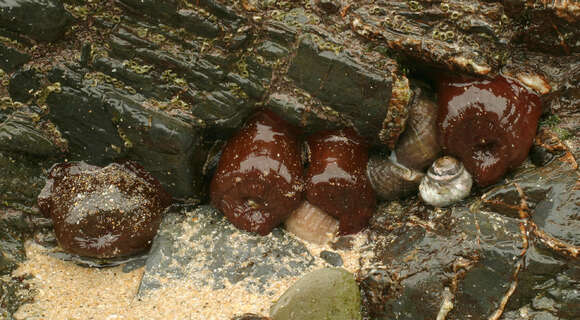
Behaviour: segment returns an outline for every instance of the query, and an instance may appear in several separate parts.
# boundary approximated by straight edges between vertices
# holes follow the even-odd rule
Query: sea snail
[[[472,180],[471,176],[465,169],[462,163],[450,156],[444,156],[434,162],[421,182],[419,186],[419,191],[421,199],[427,203],[437,207],[444,207],[461,200],[469,195],[472,185]]]

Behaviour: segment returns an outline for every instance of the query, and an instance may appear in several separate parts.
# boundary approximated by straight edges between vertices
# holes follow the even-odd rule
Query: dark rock
[[[59,149],[51,139],[45,130],[40,129],[36,122],[35,117],[38,118],[36,113],[16,111],[11,114],[4,122],[0,123],[0,151],[20,152],[36,156],[49,156],[59,154]]]
[[[32,228],[29,222],[27,215],[23,212],[11,209],[3,209],[0,213],[0,229],[4,231],[0,235],[0,275],[4,275],[9,274],[12,269],[16,267],[17,263],[25,260],[24,241],[27,236],[31,234]]]
[[[341,122],[337,120],[335,122],[330,119],[335,119],[336,115],[329,111],[314,105],[312,105],[305,101],[304,104],[301,100],[290,93],[280,92],[275,92],[270,95],[267,105],[268,108],[282,117],[288,122],[295,126],[303,129],[304,134],[308,135],[323,130],[330,130],[342,128]]]
[[[219,26],[213,23],[202,16],[194,10],[182,9],[177,12],[178,17],[180,21],[180,25],[184,27],[187,30],[194,34],[210,38],[214,38],[218,35],[220,31]]]
[[[34,91],[39,90],[41,85],[41,81],[42,77],[38,72],[33,69],[27,68],[29,69],[20,70],[12,74],[9,85],[8,90],[13,100],[18,101],[25,103],[29,101],[33,96]]]
[[[519,205],[520,199],[516,185],[520,186],[526,197],[527,205],[532,209],[530,218],[539,228],[550,236],[565,242],[572,246],[580,247],[580,220],[578,206],[580,199],[580,191],[577,186],[579,177],[576,172],[572,170],[568,164],[556,159],[546,167],[525,170],[514,175],[513,180],[516,184],[502,185],[491,190],[484,195],[486,207],[502,214],[513,217],[517,217],[519,212],[511,208]]]
[[[44,177],[43,168],[50,166],[45,160],[40,160],[33,157],[29,157],[21,154],[6,152],[0,152],[0,202],[4,204],[19,204],[27,206],[31,206],[36,203],[36,198],[44,184]]]
[[[124,145],[128,150],[128,157],[139,161],[150,172],[161,181],[164,186],[175,196],[180,198],[193,197],[201,198],[204,192],[201,177],[201,167],[205,160],[206,153],[201,144],[200,132],[191,125],[163,113],[143,108],[140,104],[127,100],[122,96],[111,95],[106,101],[111,109],[109,111],[118,131],[123,134]],[[125,103],[117,103],[123,99]]]
[[[379,142],[379,135],[386,119],[393,88],[393,75],[387,70],[381,70],[356,59],[343,50],[338,44],[326,42],[316,35],[308,34],[302,38],[296,54],[288,71],[288,76],[294,80],[298,86],[304,89],[317,98],[324,104],[329,106],[352,123],[359,133],[365,138],[374,143]],[[335,46],[339,52],[332,51],[333,46]]]
[[[280,229],[275,229],[267,236],[262,237],[239,230],[226,220],[220,212],[210,206],[202,206],[187,214],[170,213],[165,217],[152,246],[138,294],[144,294],[153,289],[158,288],[166,281],[177,279],[215,288],[223,288],[227,282],[234,284],[240,281],[247,281],[249,290],[260,290],[272,279],[299,275],[310,267],[314,259],[303,245],[295,240]]]
[[[327,13],[333,14],[338,12],[341,6],[339,1],[337,0],[315,0],[316,5]]]
[[[121,2],[126,5],[132,8],[139,14],[145,14],[158,19],[163,20],[170,19],[174,18],[179,6],[179,1],[175,0],[122,0]]]
[[[571,299],[578,302],[578,292],[570,291],[570,277],[580,271],[573,257],[578,256],[577,213],[576,207],[578,192],[574,190],[578,177],[566,162],[556,160],[546,167],[524,170],[513,177],[512,183],[492,189],[479,200],[474,200],[466,207],[455,207],[447,211],[434,212],[419,206],[408,207],[405,211],[394,205],[382,209],[375,217],[370,239],[375,242],[375,255],[378,263],[371,263],[362,277],[363,296],[370,317],[374,319],[401,319],[434,318],[444,314],[447,319],[486,318],[495,313],[507,313],[539,302],[537,297],[548,297],[555,307],[553,312],[564,319],[578,318],[578,308],[569,308]],[[522,237],[520,213],[528,209],[520,206],[521,200],[515,184],[521,187],[529,208],[530,219],[522,225],[528,229],[525,243]],[[501,306],[502,299],[508,299],[509,303],[505,308]],[[512,285],[516,290],[509,294]]]
[[[0,68],[8,72],[16,71],[16,69],[30,60],[30,56],[28,54],[0,42]]]
[[[98,98],[90,96],[90,89],[79,90],[68,87],[62,87],[61,92],[51,94],[47,100],[47,104],[50,108],[49,119],[55,123],[62,135],[68,142],[71,160],[83,160],[99,165],[103,165],[110,162],[119,155],[119,150],[123,150],[123,141],[119,136],[106,107]]]
[[[146,108],[142,105],[142,98],[124,93],[110,85],[104,83],[96,87],[88,85],[77,89],[64,86],[60,92],[51,94],[47,100],[50,110],[49,117],[57,126],[69,143],[72,160],[85,160],[100,166],[118,159],[129,158],[137,160],[163,184],[172,195],[179,198],[193,197],[198,199],[203,197],[201,169],[206,156],[201,144],[201,133],[191,125],[161,112]]]
[[[335,267],[339,267],[343,265],[343,261],[341,256],[338,253],[330,251],[325,250],[320,253],[320,257],[324,260],[329,264]]]
[[[0,318],[7,319],[23,304],[30,301],[33,295],[28,286],[23,283],[23,278],[19,277],[10,276],[10,272],[16,268],[18,263],[22,262],[25,258],[24,241],[29,237],[32,232],[32,227],[29,222],[28,215],[22,211],[10,209],[0,208],[0,239]]]
[[[269,59],[276,59],[284,57],[288,55],[289,54],[289,50],[285,47],[274,42],[267,40],[263,42],[256,48],[257,52]]]
[[[64,33],[66,26],[69,21],[69,16],[60,0],[12,0],[0,3],[0,27],[16,32],[22,33],[36,40],[43,41],[52,41],[56,40]]]

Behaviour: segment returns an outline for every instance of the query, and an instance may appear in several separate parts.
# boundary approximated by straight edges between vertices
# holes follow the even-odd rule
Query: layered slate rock
[[[45,41],[53,41],[59,38],[64,32],[69,19],[68,13],[65,10],[63,4],[60,0],[11,0],[0,3],[0,27],[26,35],[36,40]]]
[[[35,123],[34,117],[37,115],[33,112],[29,112],[15,111],[5,121],[0,123],[0,150],[5,151],[13,151],[38,156],[48,156],[58,154],[60,150],[56,143],[51,138],[47,128],[43,128]]]
[[[32,226],[29,222],[25,213],[15,210],[8,209],[0,211],[0,244],[0,318],[9,319],[12,313],[16,311],[22,304],[33,299],[34,291],[30,289],[28,285],[22,282],[22,279],[10,275],[11,271],[17,268],[18,264],[25,259],[24,241],[32,232]]]
[[[96,78],[86,77],[78,83],[74,83],[74,76],[83,76],[69,69],[59,69],[51,78],[57,82],[65,84],[58,92],[52,92],[46,101],[51,110],[48,117],[58,128],[63,138],[68,141],[68,150],[72,160],[84,160],[94,164],[103,165],[118,159],[134,159],[155,176],[172,195],[179,198],[201,198],[203,194],[201,169],[206,153],[202,145],[202,138],[200,130],[197,126],[144,105],[145,97],[121,90],[105,77]]]
[[[339,44],[324,40],[319,36],[312,34],[308,34],[301,37],[300,43],[287,75],[294,80],[297,86],[309,92],[324,104],[329,106],[350,121],[362,136],[375,143],[379,142],[379,133],[383,128],[383,122],[386,118],[393,87],[393,76],[387,67],[385,71],[363,62],[351,56],[349,52],[341,49]]]
[[[26,206],[32,206],[35,202],[36,197],[45,183],[42,168],[50,166],[49,161],[31,158],[21,154],[2,151],[0,154],[0,200],[3,205],[7,205],[18,204]]]
[[[165,217],[155,238],[146,264],[145,271],[138,294],[145,294],[149,291],[158,288],[172,280],[177,280],[197,283],[201,286],[207,286],[217,289],[224,288],[229,283],[234,284],[241,281],[247,282],[248,290],[260,290],[268,285],[271,280],[300,275],[311,266],[314,260],[304,245],[279,229],[275,229],[267,236],[261,236],[238,230],[217,210],[210,206],[201,206],[187,214],[171,213]]]
[[[11,72],[17,70],[21,66],[26,63],[30,60],[30,56],[26,53],[14,47],[10,44],[2,43],[0,41],[0,68],[6,71]]]

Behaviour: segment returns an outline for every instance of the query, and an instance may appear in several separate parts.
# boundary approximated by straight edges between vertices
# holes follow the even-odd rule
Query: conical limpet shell
[[[333,239],[337,233],[339,224],[337,220],[323,211],[319,208],[311,204],[307,201],[304,201],[290,216],[284,223],[287,230],[303,240],[318,244],[325,244]]]

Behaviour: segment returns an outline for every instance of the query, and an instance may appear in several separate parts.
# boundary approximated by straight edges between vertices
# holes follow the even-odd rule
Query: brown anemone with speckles
[[[165,208],[171,204],[172,199],[156,179],[135,162],[128,161],[122,164],[113,163],[103,168],[82,162],[73,162],[57,164],[51,168],[46,184],[38,198],[38,204],[43,214],[53,220],[56,237],[60,246],[68,252],[88,257],[109,258],[135,254],[148,248],[158,229]]]

